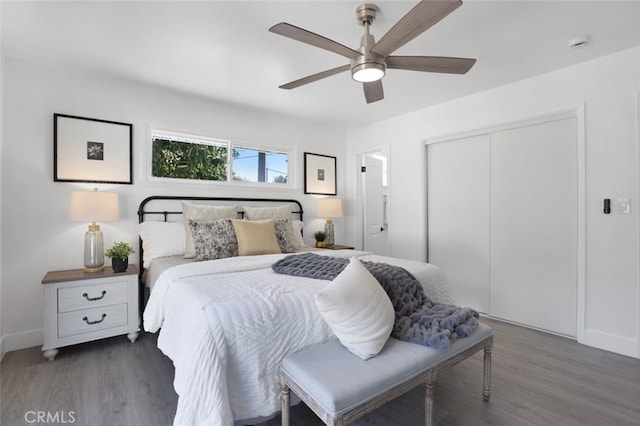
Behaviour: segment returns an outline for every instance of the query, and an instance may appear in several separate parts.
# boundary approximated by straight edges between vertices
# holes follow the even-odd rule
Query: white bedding
[[[332,333],[315,307],[314,294],[326,286],[329,281],[275,274],[270,265],[287,254],[224,258],[213,261],[191,263],[170,268],[161,274],[156,282],[144,313],[144,330],[155,332],[161,327],[157,346],[174,362],[175,370],[174,386],[179,398],[174,425],[232,425],[234,420],[253,419],[272,415],[279,410],[279,395],[278,374],[281,361],[288,354],[331,337]],[[412,272],[424,285],[426,294],[436,302],[452,303],[443,276],[437,267],[424,263],[376,256],[369,253],[351,250],[321,252],[321,254],[345,257],[357,256],[363,260],[380,261],[401,266]]]

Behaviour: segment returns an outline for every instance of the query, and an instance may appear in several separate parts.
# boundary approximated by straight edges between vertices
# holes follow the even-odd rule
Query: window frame
[[[296,182],[294,171],[297,151],[295,147],[287,148],[254,144],[241,141],[213,137],[182,131],[170,130],[157,126],[148,126],[147,145],[147,152],[145,156],[146,176],[147,181],[165,184],[218,185],[236,187],[252,187],[261,188],[268,187],[274,189],[294,189]],[[188,140],[208,142],[217,145],[223,144],[227,146],[226,180],[219,181],[200,179],[176,178],[153,176],[153,142],[156,135],[162,135]],[[287,183],[281,183],[233,180],[233,152],[234,148],[239,148],[283,154],[287,155]]]

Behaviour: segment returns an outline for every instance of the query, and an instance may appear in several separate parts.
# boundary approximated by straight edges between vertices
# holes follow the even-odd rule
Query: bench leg
[[[429,377],[426,383],[425,396],[425,426],[431,426],[434,424],[433,419],[433,415],[434,401],[435,391],[436,377],[437,373],[434,371]]]
[[[483,401],[489,401],[491,393],[490,391],[491,371],[491,363],[492,345],[491,345],[484,348],[484,364],[483,387]]]
[[[281,411],[281,426],[290,426],[290,389],[283,380],[281,383],[281,404],[282,402]]]

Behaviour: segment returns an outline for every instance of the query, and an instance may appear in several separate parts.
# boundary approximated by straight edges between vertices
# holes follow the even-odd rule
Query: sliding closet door
[[[490,206],[489,187],[490,167],[489,135],[481,135],[472,137],[428,145],[427,149],[428,227],[428,261],[440,267],[446,276],[454,301],[458,305],[471,307],[486,314],[489,308],[489,244]]]
[[[491,300],[490,315],[571,336],[576,336],[577,276],[578,259],[577,252],[578,188],[576,118],[568,118],[494,133],[491,138]]]

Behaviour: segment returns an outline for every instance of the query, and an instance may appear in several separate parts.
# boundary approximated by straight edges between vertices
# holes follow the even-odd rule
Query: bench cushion
[[[456,355],[491,335],[492,329],[481,323],[472,336],[457,339],[449,350],[444,352],[420,345],[401,341],[391,337],[377,356],[365,361],[352,354],[335,339],[311,346],[288,356],[283,360],[282,369],[290,377],[330,415],[336,417],[390,390],[433,367],[444,360]]]

